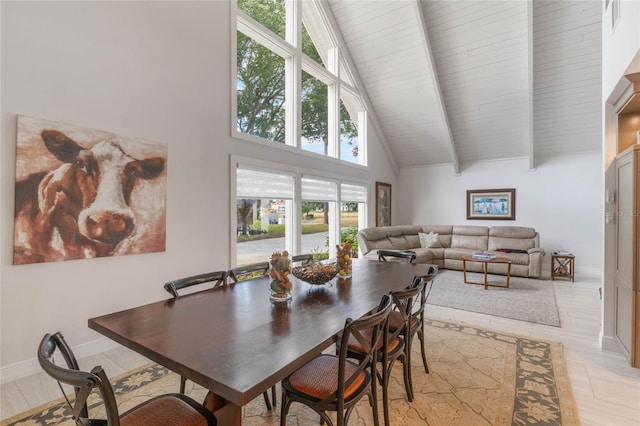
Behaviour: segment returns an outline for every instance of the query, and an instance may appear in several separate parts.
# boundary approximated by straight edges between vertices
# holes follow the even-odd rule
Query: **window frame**
[[[334,226],[329,228],[329,255],[331,259],[336,256],[335,245],[340,239],[340,206],[342,202],[341,191],[341,184],[347,184],[361,186],[365,191],[368,200],[362,204],[363,208],[358,210],[358,226],[360,230],[366,227],[368,215],[368,204],[369,184],[368,180],[333,174],[329,175],[325,172],[296,166],[235,155],[230,156],[230,241],[231,245],[230,256],[230,263],[231,267],[237,266],[237,216],[236,212],[237,188],[237,170],[239,166],[262,171],[294,176],[294,183],[293,200],[286,204],[285,219],[285,247],[291,254],[300,254],[301,242],[301,215],[295,213],[301,211],[302,201],[302,177],[314,178],[336,183],[337,198],[334,210]]]
[[[365,101],[353,85],[341,78],[341,70],[348,70],[348,65],[340,53],[340,48],[335,41],[329,50],[327,69],[302,52],[302,7],[309,7],[308,13],[317,13],[316,8],[299,0],[285,0],[287,10],[286,27],[286,40],[282,38],[238,8],[237,1],[231,2],[231,116],[230,131],[232,138],[253,142],[315,158],[363,169],[368,169],[366,120],[367,110]],[[285,113],[285,144],[241,132],[237,128],[238,111],[237,96],[237,34],[238,30],[285,60],[285,102],[287,106]],[[329,91],[328,104],[328,156],[302,149],[301,123],[302,121],[301,92],[302,70],[328,85]],[[359,108],[357,115],[351,118],[358,127],[358,163],[340,158],[340,104],[342,90],[358,100]]]

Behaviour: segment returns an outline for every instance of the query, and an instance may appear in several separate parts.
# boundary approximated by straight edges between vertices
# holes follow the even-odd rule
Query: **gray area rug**
[[[463,279],[463,271],[441,270],[436,277],[427,301],[428,304],[469,311],[552,326],[561,327],[552,280],[534,279],[516,277],[511,277],[510,288],[489,287],[486,291],[482,285],[464,284]],[[488,275],[488,283],[506,284],[506,277],[498,275]],[[483,274],[467,272],[467,280],[477,282],[483,282]]]

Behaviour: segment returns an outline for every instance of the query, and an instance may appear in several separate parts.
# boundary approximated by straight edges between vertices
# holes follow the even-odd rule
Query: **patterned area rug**
[[[463,278],[463,271],[441,270],[436,277],[427,302],[429,304],[486,314],[535,323],[560,327],[560,322],[553,282],[548,280],[517,277],[510,277],[510,288],[489,287],[486,291],[482,285],[465,284]],[[483,282],[484,278],[483,274],[467,272],[467,280],[473,282]],[[506,284],[506,277],[498,275],[488,275],[488,281],[502,285]]]
[[[579,425],[579,420],[568,377],[561,344],[544,341],[453,323],[427,319],[427,353],[431,374],[425,374],[420,355],[418,341],[414,341],[413,366],[415,398],[411,404],[406,401],[400,365],[394,365],[389,394],[390,398],[391,425],[475,425]],[[112,380],[121,412],[156,394],[177,391],[180,382],[177,375],[158,365],[151,364]],[[3,421],[1,426],[52,425],[73,425],[63,398]],[[243,425],[279,425],[278,410],[268,411],[261,396],[244,407]],[[289,414],[287,424],[305,425],[318,424],[318,416],[302,405],[294,403]],[[366,398],[356,408],[349,422],[354,425],[372,425],[371,410]],[[202,400],[206,391],[187,381],[189,394],[197,400]],[[101,409],[98,397],[93,394],[90,411]]]

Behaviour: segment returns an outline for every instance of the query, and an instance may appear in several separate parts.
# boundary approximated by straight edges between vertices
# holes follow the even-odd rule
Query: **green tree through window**
[[[239,30],[237,36],[237,128],[239,132],[281,143],[285,143],[285,95],[286,91],[285,78],[285,59],[273,52]],[[326,85],[307,72],[302,72],[302,93],[298,95],[302,98],[302,136],[304,143],[323,144],[323,152],[327,154],[328,134],[328,90]],[[238,8],[284,39],[285,38],[286,8],[283,0],[238,0]],[[340,107],[340,138],[351,144],[356,143],[358,130],[344,105]],[[320,64],[324,63],[306,29],[302,33],[302,51],[313,60]],[[357,145],[353,152],[357,157]]]

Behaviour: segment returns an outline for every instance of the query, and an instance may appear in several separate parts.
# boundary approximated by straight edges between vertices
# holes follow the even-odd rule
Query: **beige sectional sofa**
[[[357,236],[359,247],[365,258],[377,259],[377,249],[411,251],[416,254],[415,263],[427,263],[437,265],[441,268],[463,270],[462,258],[477,252],[488,252],[512,260],[511,275],[538,278],[541,274],[542,259],[544,251],[539,244],[539,235],[533,228],[516,226],[498,226],[488,227],[484,226],[428,225],[398,225],[382,227],[371,227],[360,230]],[[488,273],[506,274],[507,264],[489,264]],[[420,233],[431,234],[431,240],[437,240],[431,247],[421,247]],[[482,271],[482,263],[467,262],[467,271]]]

